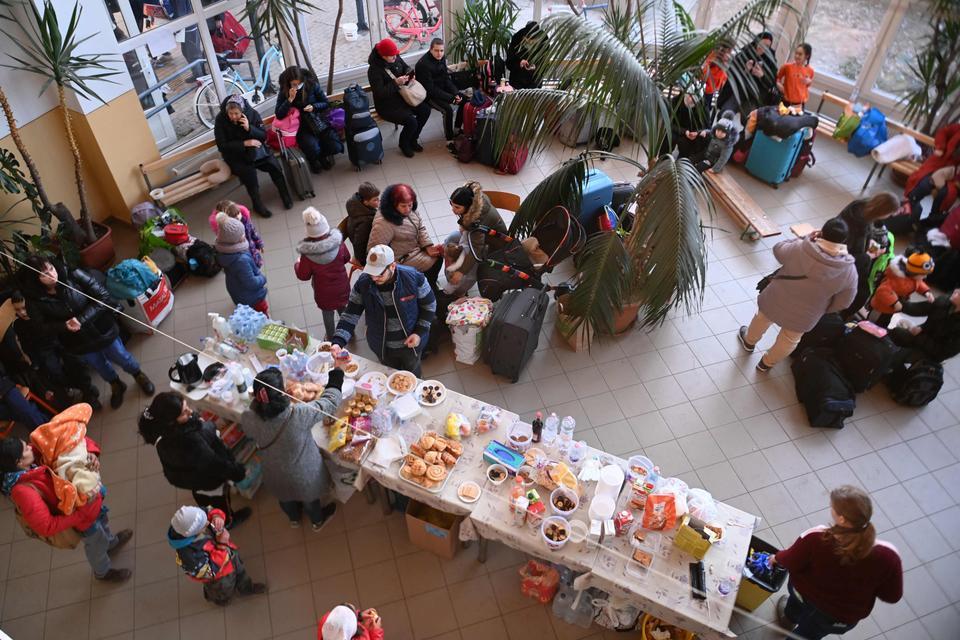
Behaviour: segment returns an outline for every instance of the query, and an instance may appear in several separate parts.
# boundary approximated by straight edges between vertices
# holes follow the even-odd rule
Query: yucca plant
[[[902,98],[907,122],[919,127],[922,132],[933,135],[937,129],[960,118],[960,29],[960,0],[932,0],[930,8],[930,34],[908,70],[916,83],[916,89],[909,92]]]
[[[557,87],[516,91],[506,94],[498,103],[495,148],[521,143],[534,153],[550,144],[558,127],[573,118],[578,129],[592,122],[603,122],[621,135],[630,135],[638,143],[635,157],[589,151],[567,162],[534,189],[524,201],[511,226],[511,232],[521,237],[529,233],[539,217],[558,202],[578,212],[589,166],[599,159],[629,162],[643,176],[627,203],[636,207],[636,217],[629,231],[623,227],[593,235],[577,262],[578,286],[567,303],[571,332],[588,327],[587,335],[611,333],[614,317],[626,303],[641,303],[641,326],[657,325],[674,309],[694,310],[702,298],[707,263],[703,220],[713,217],[713,205],[702,178],[688,161],[657,153],[671,146],[672,96],[695,85],[706,57],[721,44],[746,44],[772,14],[787,4],[782,0],[752,0],[722,26],[708,32],[693,30],[691,17],[673,0],[642,0],[606,10],[603,25],[570,15],[552,15],[541,23],[550,43],[530,55],[543,78],[554,80]],[[757,89],[751,75],[728,70],[735,95]]]
[[[480,59],[493,61],[496,57],[505,58],[512,34],[512,28],[520,11],[512,0],[479,0],[466,4],[462,9],[453,13],[454,25],[448,44],[448,58],[457,61],[465,60],[474,68]]]
[[[80,224],[70,227],[74,240],[81,248],[94,242],[97,238],[93,228],[82,170],[82,161],[66,99],[67,88],[85,99],[103,100],[89,85],[95,81],[113,82],[108,78],[119,73],[107,66],[104,54],[76,54],[77,48],[94,34],[79,38],[78,27],[82,10],[79,3],[75,4],[65,30],[61,29],[60,23],[51,0],[44,0],[42,13],[32,1],[22,3],[28,17],[24,25],[8,12],[3,12],[2,17],[11,23],[21,25],[17,33],[7,29],[0,29],[20,53],[7,55],[15,64],[3,64],[2,66],[35,74],[46,79],[40,90],[40,96],[52,85],[56,86],[58,102],[63,118],[69,146],[73,157],[75,178],[80,202]],[[51,207],[44,193],[44,206],[56,214],[58,205]],[[24,158],[33,175],[32,160],[28,161]],[[39,188],[38,175],[34,175],[34,182]],[[8,122],[12,117],[12,113],[7,113]],[[4,105],[5,113],[10,105]],[[64,221],[60,214],[57,219]]]

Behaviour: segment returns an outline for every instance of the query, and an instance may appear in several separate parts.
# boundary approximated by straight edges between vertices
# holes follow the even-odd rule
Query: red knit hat
[[[375,45],[376,52],[382,56],[392,56],[399,55],[399,49],[395,41],[389,38],[385,38]]]

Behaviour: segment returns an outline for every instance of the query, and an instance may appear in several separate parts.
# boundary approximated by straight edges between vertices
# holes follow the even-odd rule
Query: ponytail
[[[148,408],[144,409],[138,421],[138,429],[141,436],[148,444],[153,445],[172,428],[183,407],[183,398],[176,392],[163,392],[156,395]]]
[[[825,534],[826,539],[833,543],[835,552],[839,559],[841,565],[850,565],[867,557],[871,551],[876,541],[876,530],[870,519],[872,515],[872,503],[868,495],[859,488],[848,485],[844,485],[831,491],[831,505],[836,514],[843,517],[847,523],[843,526],[836,524],[830,527]]]

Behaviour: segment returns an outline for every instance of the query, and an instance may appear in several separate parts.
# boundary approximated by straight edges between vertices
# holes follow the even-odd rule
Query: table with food
[[[396,371],[269,320],[241,306],[228,320],[211,313],[212,333],[199,357],[184,353],[171,369],[171,387],[188,395],[202,409],[235,422],[249,404],[253,375],[271,365],[284,373],[286,392],[300,402],[318,399],[334,366],[345,371],[342,400],[335,416],[318,413],[312,436],[335,468],[354,470],[357,490],[369,481],[443,512],[464,518],[460,536],[494,540],[579,574],[573,583],[578,593],[595,589],[628,601],[647,614],[640,620],[650,638],[678,640],[695,631],[701,638],[732,637],[729,626],[757,518],[669,476],[644,455],[621,459],[576,440],[574,418],[538,415],[531,423],[522,422],[517,414],[446,388],[439,380],[420,380],[408,371]]]

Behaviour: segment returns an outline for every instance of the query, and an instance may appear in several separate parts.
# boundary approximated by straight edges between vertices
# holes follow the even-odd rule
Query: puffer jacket
[[[403,216],[391,205],[393,185],[386,187],[381,196],[380,211],[375,215],[367,246],[371,248],[381,244],[390,246],[393,250],[398,263],[416,268],[418,271],[425,272],[430,269],[438,258],[427,254],[425,249],[433,244],[425,224],[417,210],[416,200],[410,215]]]
[[[901,255],[887,266],[883,279],[876,289],[870,303],[872,309],[883,314],[896,314],[895,303],[906,301],[914,292],[923,295],[929,292],[930,288],[923,279],[917,279],[908,275],[904,269],[905,258]]]
[[[368,58],[368,82],[371,88],[375,108],[378,115],[388,122],[401,123],[410,115],[411,110],[400,94],[399,88],[394,79],[389,76],[388,71],[396,77],[407,75],[411,70],[410,66],[398,55],[395,61],[389,64],[373,49]]]
[[[217,251],[217,260],[224,271],[227,291],[235,305],[244,304],[248,306],[254,306],[267,297],[267,281],[248,251],[236,253],[222,253]]]
[[[490,236],[486,231],[472,228],[475,224],[494,229],[503,234],[507,234],[507,228],[499,212],[493,205],[488,196],[483,193],[479,183],[472,181],[465,184],[474,191],[473,201],[470,206],[460,218],[459,223],[462,233],[470,233],[470,245],[473,251],[466,251],[461,265],[457,270],[465,275],[470,273],[475,267],[478,259],[483,260],[489,252],[501,249],[505,243],[499,238]]]
[[[779,271],[780,276],[807,276],[799,280],[774,279],[758,296],[759,310],[776,325],[792,331],[806,332],[813,328],[824,314],[838,312],[848,307],[855,297],[858,285],[854,258],[846,254],[834,256],[821,249],[810,237],[779,242],[773,249],[774,256],[782,266]]]
[[[176,562],[188,577],[200,583],[212,583],[228,576],[235,571],[233,559],[236,555],[236,545],[232,542],[221,544],[216,541],[208,525],[199,535],[185,537],[176,532],[171,525],[167,535],[168,543],[176,554]],[[208,521],[218,517],[226,520],[225,512],[212,508],[208,513]]]
[[[926,320],[921,326],[921,332],[915,336],[907,334],[905,340],[898,340],[899,336],[903,335],[902,330],[891,331],[891,337],[900,347],[918,349],[929,357],[942,362],[960,353],[960,313],[954,307],[949,296],[939,296],[932,302],[927,301],[903,303],[903,313],[916,317],[925,316]]]
[[[346,306],[350,291],[349,279],[345,267],[350,261],[350,255],[339,230],[334,229],[326,236],[319,239],[302,239],[296,248],[301,257],[294,265],[295,275],[302,281],[311,280],[316,306],[322,310],[339,310]]]
[[[42,326],[45,334],[57,337],[65,349],[70,353],[81,354],[93,353],[104,349],[117,338],[119,331],[115,318],[115,311],[121,307],[99,282],[81,269],[72,270],[69,274],[60,262],[52,261],[59,276],[55,294],[50,294],[39,282],[35,274],[21,272],[22,291],[27,301],[29,316]],[[81,324],[80,331],[72,332],[66,328],[66,321],[75,317]],[[104,303],[106,307],[89,299],[74,288]],[[68,284],[73,288],[67,288],[64,284]]]
[[[238,482],[245,478],[245,467],[236,461],[233,455],[219,438],[213,425],[203,421],[195,414],[187,423],[173,425],[154,443],[166,480],[175,487],[192,491],[210,491],[222,486],[228,480]]]
[[[278,94],[275,112],[277,118],[283,119],[287,116],[291,108],[296,108],[302,111],[306,105],[313,105],[313,113],[320,115],[329,108],[329,103],[326,95],[317,82],[316,78],[312,77],[306,81],[297,93],[293,103],[289,101],[285,91],[280,91]]]
[[[356,193],[346,202],[347,220],[347,235],[353,247],[354,256],[361,265],[365,265],[368,248],[368,241],[377,211],[364,205],[358,193]]]
[[[235,173],[240,173],[244,170],[234,168],[252,164],[262,159],[272,158],[272,153],[266,145],[267,134],[262,118],[258,112],[244,100],[244,106],[243,111],[248,121],[249,130],[245,130],[240,124],[232,123],[227,116],[226,109],[227,98],[221,104],[220,113],[217,115],[214,128],[216,144],[224,160]],[[255,139],[262,143],[262,147],[252,147],[244,146],[244,140]]]
[[[416,78],[425,88],[429,99],[444,103],[451,103],[459,91],[450,77],[445,56],[438,60],[428,51],[417,62],[415,66]]]

